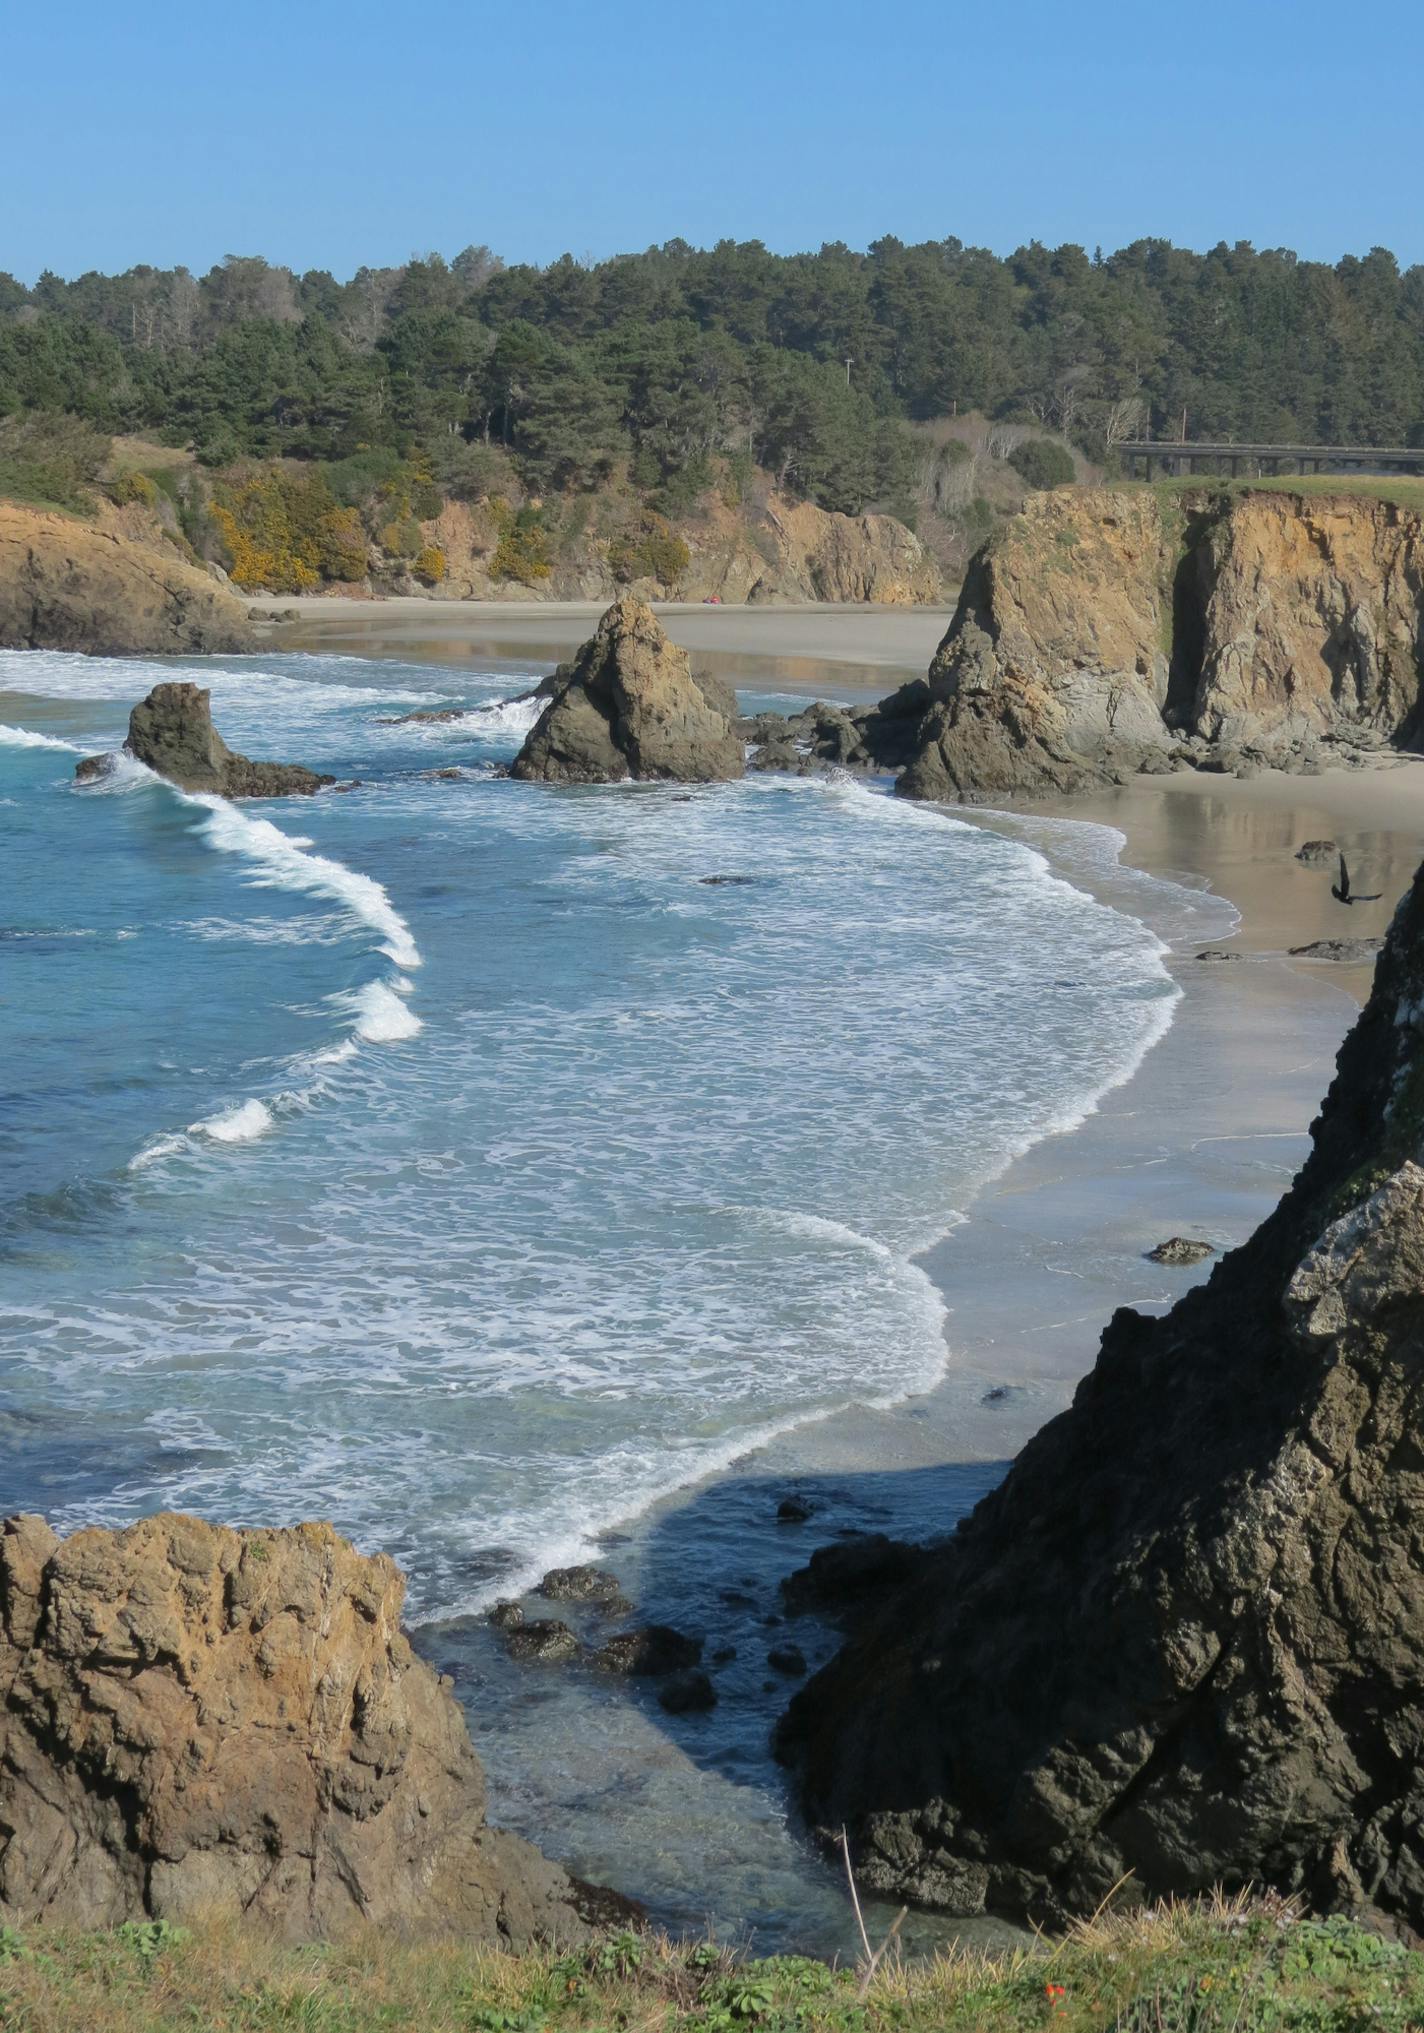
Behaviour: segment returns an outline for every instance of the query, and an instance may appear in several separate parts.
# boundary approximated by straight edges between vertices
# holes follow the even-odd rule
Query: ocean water
[[[850,1402],[886,1403],[932,1386],[949,1359],[941,1298],[915,1261],[1019,1150],[1082,1116],[1162,1035],[1176,1000],[1159,935],[1055,875],[1038,850],[852,781],[758,777],[734,786],[548,789],[502,778],[534,709],[509,700],[532,676],[315,656],[154,663],[0,654],[0,1022],[4,1091],[0,1128],[0,1503],[43,1510],[60,1529],[178,1506],[236,1522],[323,1517],[407,1567],[417,1621],[472,1612],[772,1434]],[[240,807],[186,796],[123,758],[92,788],[73,783],[75,755],[116,748],[132,701],[170,675],[211,686],[216,724],[235,747],[359,780],[344,793]],[[415,706],[462,708],[453,722],[391,724]]]

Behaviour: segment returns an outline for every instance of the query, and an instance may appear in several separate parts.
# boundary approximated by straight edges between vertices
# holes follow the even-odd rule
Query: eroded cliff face
[[[1419,717],[1421,597],[1424,592],[1424,521],[1416,513],[1364,496],[1066,489],[1037,495],[972,561],[955,617],[929,671],[930,703],[918,719],[910,762],[899,788],[908,796],[970,798],[1077,789],[1184,764],[1249,772],[1265,765],[1310,770],[1412,738]]]
[[[943,596],[942,578],[934,558],[905,525],[886,515],[845,516],[773,496],[760,520],[710,500],[699,514],[671,525],[690,553],[686,567],[672,578],[621,579],[611,565],[608,541],[591,533],[571,543],[555,561],[548,577],[531,583],[494,577],[491,569],[498,540],[496,528],[480,506],[453,502],[424,532],[447,558],[445,581],[431,589],[411,583],[409,590],[451,599],[617,599],[631,594],[642,599],[719,600],[728,604],[823,601],[899,605],[932,603]]]
[[[484,1777],[448,1685],[413,1654],[399,1627],[405,1583],[389,1558],[361,1556],[327,1525],[237,1532],[178,1515],[158,1515],[117,1533],[91,1528],[60,1541],[40,1517],[13,1517],[0,1526],[0,1920],[100,1926],[147,1918],[205,1922],[243,1916],[289,1939],[340,1937],[369,1922],[419,1936],[450,1932],[487,1945],[580,1937],[600,1898],[519,1839],[486,1826]]]
[[[253,636],[244,605],[218,580],[178,556],[155,529],[149,541],[131,534],[123,518],[115,515],[91,522],[0,501],[0,647],[53,649],[115,655],[142,654],[227,653],[252,647]]]
[[[1392,925],[1369,1004],[1344,1047],[1303,1171],[1271,1219],[1161,1320],[1120,1310],[1071,1406],[1029,1443],[999,1488],[854,1633],[841,1654],[796,1698],[782,1731],[811,1819],[828,1832],[848,1823],[859,1879],[874,1890],[966,1914],[990,1907],[1056,1918],[1093,1910],[1116,1884],[1127,1900],[1251,1883],[1304,1894],[1318,1908],[1367,1912],[1424,1935],[1424,988],[1424,869]]]

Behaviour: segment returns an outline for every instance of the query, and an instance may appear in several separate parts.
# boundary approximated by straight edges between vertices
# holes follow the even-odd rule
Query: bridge
[[[1156,469],[1169,476],[1197,472],[1201,461],[1212,472],[1228,471],[1233,477],[1243,470],[1258,477],[1293,467],[1297,473],[1361,473],[1394,474],[1424,471],[1424,448],[1153,441],[1128,441],[1114,447],[1129,478],[1140,472],[1150,482]]]

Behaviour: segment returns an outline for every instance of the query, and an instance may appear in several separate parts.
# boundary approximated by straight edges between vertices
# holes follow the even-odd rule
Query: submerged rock
[[[1289,949],[1291,956],[1344,964],[1361,964],[1373,960],[1381,950],[1383,942],[1379,937],[1344,937],[1322,939]]]
[[[721,680],[693,675],[687,653],[670,642],[649,606],[628,597],[606,610],[594,634],[553,677],[550,700],[510,768],[514,778],[559,783],[605,783],[637,778],[690,782],[731,780],[744,775],[744,746],[734,730],[735,699]]]
[[[363,1557],[326,1525],[242,1532],[163,1514],[117,1532],[89,1528],[61,1541],[38,1516],[10,1518],[0,1530],[0,1921],[100,1927],[133,1920],[245,1921],[286,1939],[338,1937],[370,1924],[413,1935],[455,1934],[485,1946],[582,1935],[591,1895],[524,1841],[486,1825],[484,1776],[449,1686],[413,1653],[399,1626],[405,1583],[389,1558]]]
[[[591,1564],[550,1570],[543,1576],[535,1592],[549,1601],[602,1602],[621,1600],[622,1594],[621,1586],[615,1574]]]
[[[1146,1253],[1150,1261],[1174,1267],[1192,1266],[1216,1254],[1215,1246],[1204,1240],[1177,1236],[1172,1236]]]
[[[1304,843],[1294,856],[1297,861],[1310,866],[1327,866],[1334,869],[1340,850],[1336,841],[1332,839],[1316,839]]]
[[[673,1674],[659,1690],[658,1699],[661,1706],[669,1713],[678,1714],[708,1711],[717,1705],[718,1697],[715,1687],[706,1672],[698,1668]]]
[[[519,1625],[507,1628],[506,1646],[511,1657],[524,1663],[563,1664],[577,1657],[581,1649],[579,1641],[572,1630],[562,1621],[551,1620],[526,1620]]]
[[[629,1676],[656,1676],[697,1666],[702,1656],[703,1640],[686,1635],[669,1626],[653,1624],[614,1636],[593,1654],[593,1663],[603,1670]]]
[[[335,782],[334,777],[315,773],[298,765],[252,761],[230,750],[212,724],[209,691],[189,682],[159,683],[131,712],[125,751],[184,791],[215,794],[231,798],[307,795]],[[81,781],[102,775],[109,760],[101,755],[79,762],[75,774]]]
[[[1424,1543],[1424,1460],[1418,1443],[1424,1392],[1424,870],[1390,929],[1369,1003],[1343,1048],[1305,1166],[1271,1218],[1160,1319],[1120,1309],[1070,1407],[1029,1442],[1001,1484],[903,1586],[868,1606],[845,1649],[794,1700],[780,1734],[809,1816],[827,1834],[847,1824],[861,1887],[965,1913],[988,1907],[1056,1917],[1091,1912],[1114,1886],[1129,1900],[1255,1883],[1424,1934]]]

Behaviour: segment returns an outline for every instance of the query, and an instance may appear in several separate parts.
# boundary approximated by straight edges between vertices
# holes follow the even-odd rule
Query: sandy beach
[[[754,666],[761,679],[775,678],[777,690],[881,695],[905,676],[922,674],[950,623],[953,607],[858,607],[827,604],[780,608],[655,603],[655,611],[672,639],[739,683]],[[517,657],[556,662],[590,635],[608,602],[462,602],[415,597],[371,600],[309,596],[283,602],[277,612],[295,610],[298,619],[268,625],[268,638],[276,648],[442,662]]]

